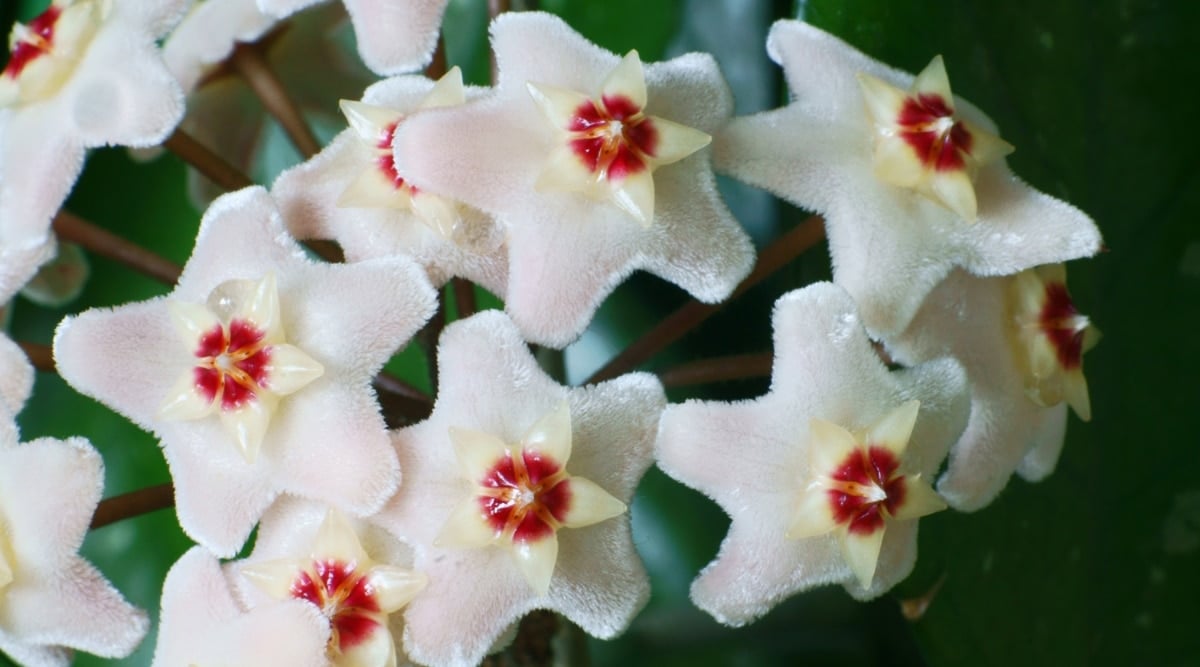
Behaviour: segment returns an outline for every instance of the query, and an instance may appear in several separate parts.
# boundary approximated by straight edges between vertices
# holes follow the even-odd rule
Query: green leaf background
[[[1105,253],[1069,266],[1075,302],[1103,329],[1106,338],[1086,359],[1095,417],[1089,425],[1073,419],[1059,471],[1040,485],[1014,480],[996,503],[974,514],[941,513],[923,520],[917,571],[891,595],[868,605],[854,603],[838,588],[821,589],[792,599],[751,627],[724,629],[689,604],[686,590],[699,569],[712,558],[729,522],[717,506],[652,470],[633,505],[635,537],[654,579],[653,600],[624,638],[590,644],[595,665],[826,665],[927,664],[1200,665],[1200,439],[1190,419],[1200,413],[1200,357],[1195,348],[1200,319],[1200,138],[1195,84],[1200,78],[1195,36],[1200,26],[1200,2],[1155,0],[965,1],[927,0],[808,0],[798,9],[806,19],[894,66],[917,72],[934,54],[944,54],[954,90],[990,113],[1017,151],[1008,159],[1015,172],[1038,188],[1074,203],[1095,217],[1106,239]],[[186,260],[199,217],[184,194],[184,167],[170,155],[148,164],[133,163],[122,150],[95,150],[68,204],[72,210],[180,262]],[[43,372],[21,422],[25,438],[86,434],[106,461],[106,496],[169,479],[153,438]],[[165,571],[190,544],[167,511],[94,531],[83,550],[135,604],[154,610]],[[543,0],[585,35],[617,53],[636,47],[646,61],[661,58],[705,1]],[[736,303],[652,363],[655,368],[706,355],[769,350],[769,305],[784,291],[827,276],[828,260],[818,248]],[[684,299],[680,291],[643,275],[618,289],[569,361],[585,369],[633,338]],[[11,331],[16,339],[49,343],[55,324],[67,312],[147,298],[166,289],[106,260],[92,257],[93,276],[79,301],[60,311],[16,301]],[[448,54],[477,83],[488,77],[485,2],[453,0],[447,15]],[[707,387],[708,398],[747,398],[765,392],[765,380]],[[783,229],[804,215],[787,207],[764,209],[746,224]],[[923,618],[910,622],[900,617],[898,600],[926,594],[942,580]],[[0,20],[28,17],[45,5],[45,0],[0,2]],[[75,664],[149,665],[153,636],[127,661],[104,661],[81,655]],[[418,380],[424,368],[411,352],[396,362],[399,370]],[[772,2],[761,15],[795,16],[791,2]],[[728,45],[761,56],[762,43]],[[675,392],[673,400],[702,394]]]

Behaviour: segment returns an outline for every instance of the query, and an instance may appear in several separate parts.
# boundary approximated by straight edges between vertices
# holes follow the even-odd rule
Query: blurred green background
[[[762,38],[773,19],[801,15],[891,65],[917,72],[936,54],[944,54],[954,90],[988,112],[1017,150],[1008,161],[1019,176],[1093,214],[1106,238],[1107,252],[1069,267],[1074,300],[1106,334],[1086,362],[1095,418],[1089,425],[1072,420],[1060,469],[1041,485],[1014,480],[996,503],[973,515],[941,513],[923,520],[918,570],[892,594],[868,605],[853,603],[838,587],[797,596],[749,628],[726,630],[689,604],[686,589],[699,569],[713,557],[728,523],[717,506],[652,469],[633,507],[635,538],[654,577],[654,599],[622,639],[591,644],[594,665],[960,665],[1196,665],[1200,657],[1200,438],[1191,419],[1200,411],[1200,356],[1195,349],[1200,317],[1200,135],[1195,124],[1200,63],[1194,41],[1200,26],[1200,4],[1186,0],[1094,0],[955,2],[940,0],[811,0],[802,3],[737,0],[544,0],[543,7],[560,14],[585,36],[619,53],[635,47],[649,61],[689,49],[713,50],[738,94],[739,114],[774,106],[785,99],[778,70],[766,60]],[[94,150],[68,208],[182,264],[200,216],[184,193],[184,167],[172,156],[137,165],[120,150]],[[43,372],[21,420],[24,438],[84,434],[101,450],[106,462],[106,496],[166,481],[166,466],[151,437]],[[154,610],[166,570],[190,544],[167,511],[96,530],[83,550],[137,605]],[[770,349],[769,309],[779,294],[828,275],[828,260],[819,247],[747,295],[649,365],[658,369],[686,359]],[[617,290],[586,335],[566,356],[572,377],[582,377],[685,299],[678,289],[640,275]],[[46,343],[63,314],[160,295],[165,288],[101,258],[92,258],[93,275],[79,301],[52,311],[18,299],[11,319],[14,339]],[[452,0],[445,24],[449,58],[478,83],[488,78],[484,0]],[[729,186],[730,203],[761,245],[805,215],[748,189]],[[766,380],[724,383],[671,397],[749,398],[765,392]],[[3,0],[0,25],[38,13],[46,0]],[[904,620],[898,601],[923,595],[945,578],[921,619]],[[80,655],[75,664],[149,665],[153,635],[133,657],[115,663]],[[404,360],[397,369],[416,379],[424,368]]]

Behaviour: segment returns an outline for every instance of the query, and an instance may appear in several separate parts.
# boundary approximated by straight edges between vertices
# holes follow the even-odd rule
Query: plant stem
[[[425,71],[425,76],[430,79],[435,80],[439,79],[448,71],[448,64],[445,49],[445,41],[444,34],[439,34],[437,44],[431,61]]]
[[[100,502],[93,517],[90,528],[96,529],[121,520],[172,507],[174,503],[174,488],[169,482],[105,499]]]
[[[255,184],[249,177],[178,127],[163,143],[163,147],[172,152],[218,186],[231,191],[240,189]]]
[[[39,371],[56,372],[51,348],[47,345],[29,342],[19,342],[18,345],[26,355],[33,366]]]
[[[114,260],[143,274],[167,285],[174,285],[181,271],[178,265],[149,250],[137,245],[94,224],[66,211],[60,211],[55,217],[53,224],[54,231],[61,239],[75,243],[99,255]]]
[[[465,279],[456,277],[452,282],[452,287],[455,299],[457,314],[457,319],[464,319],[469,317],[477,311],[476,297],[473,283]]]
[[[753,271],[734,291],[728,299],[718,304],[707,304],[694,300],[688,302],[669,315],[653,328],[623,350],[583,383],[590,384],[616,377],[637,367],[696,327],[746,291],[790,262],[824,237],[824,220],[819,216],[812,216],[776,240],[761,253]]]
[[[770,375],[772,366],[772,354],[743,354],[699,360],[678,365],[659,373],[659,377],[664,387],[675,387],[743,379],[766,377]]]
[[[281,82],[272,70],[264,57],[253,45],[238,44],[229,59],[233,67],[252,89],[265,108],[281,125],[293,144],[306,160],[320,151],[320,144],[312,130],[304,119],[298,107]]]

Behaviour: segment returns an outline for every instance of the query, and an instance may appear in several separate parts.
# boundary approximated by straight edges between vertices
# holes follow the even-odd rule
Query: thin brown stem
[[[631,344],[586,380],[585,384],[595,383],[616,377],[637,367],[696,327],[736,298],[790,262],[824,237],[824,224],[821,216],[812,216],[776,240],[761,253],[754,269],[726,301],[718,304],[707,304],[693,300],[685,304],[669,315],[652,329]]]
[[[174,503],[174,489],[169,482],[105,499],[100,502],[93,517],[90,527],[96,529],[124,519],[135,517],[155,511],[172,507]]]
[[[49,372],[56,372],[51,346],[42,344],[29,342],[19,342],[18,344],[28,358],[31,363],[37,370]]]
[[[231,191],[240,189],[255,184],[252,180],[240,170],[212,151],[183,130],[177,128],[163,143],[163,147],[172,152],[218,186]]]
[[[107,230],[66,211],[59,211],[53,222],[53,229],[60,239],[75,243],[101,256],[109,258],[167,285],[174,285],[181,271],[178,265]]]
[[[745,379],[766,377],[770,375],[772,366],[772,354],[744,354],[698,360],[673,367],[659,373],[659,377],[665,387],[675,387]]]
[[[230,61],[234,68],[253,90],[265,108],[281,125],[293,144],[306,160],[320,151],[320,144],[312,130],[304,119],[298,107],[270,66],[261,52],[252,45],[238,44],[230,57]]]
[[[425,71],[425,76],[430,79],[436,80],[441,78],[448,70],[448,64],[445,49],[445,39],[444,34],[439,34],[437,44],[431,61]]]
[[[465,279],[455,277],[452,282],[452,287],[455,298],[458,319],[464,319],[469,317],[477,311],[476,295],[473,283]]]
[[[431,319],[418,333],[416,338],[425,354],[428,364],[429,380],[433,395],[437,394],[438,379],[437,348],[439,338],[446,324],[447,313],[444,294],[438,301],[438,307]]]

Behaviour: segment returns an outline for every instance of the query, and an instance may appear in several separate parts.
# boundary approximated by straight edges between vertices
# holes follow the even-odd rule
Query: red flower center
[[[415,195],[419,192],[417,188],[407,183],[397,170],[392,145],[395,133],[400,123],[402,118],[388,125],[381,131],[375,146],[378,155],[376,164],[396,190],[408,189],[410,195]]]
[[[835,521],[841,524],[847,524],[850,534],[868,535],[884,527],[885,513],[892,514],[903,504],[905,497],[904,476],[896,474],[899,464],[897,459],[887,448],[873,446],[864,450],[858,449],[847,456],[830,476],[831,483],[828,494]]]
[[[43,55],[50,53],[53,47],[55,26],[62,12],[60,7],[52,5],[26,25],[15,28],[20,31],[12,48],[11,56],[2,74],[15,80],[31,62]]]
[[[504,457],[488,472],[480,483],[482,487],[478,499],[488,522],[497,533],[509,536],[515,542],[529,542],[551,535],[560,527],[570,506],[571,494],[568,475],[563,467],[553,460],[535,451],[524,451],[518,455]]]
[[[261,344],[266,334],[251,322],[235,318],[226,328],[218,324],[201,336],[195,355],[202,361],[193,369],[196,390],[209,402],[219,401],[223,410],[236,410],[255,398],[256,392],[265,386],[268,373],[267,369],[270,359],[270,348]]]
[[[619,180],[646,169],[648,158],[655,156],[659,139],[659,133],[650,118],[627,97],[618,95],[602,97],[599,103],[590,100],[581,104],[575,111],[566,128],[573,134],[568,144],[590,171],[610,180]]]
[[[357,563],[329,560],[315,560],[311,571],[302,571],[289,588],[293,598],[306,600],[317,606],[330,621],[332,629],[329,647],[343,652],[365,641],[376,628],[382,627],[382,615],[375,592],[366,575],[357,571]]]
[[[938,94],[919,94],[914,98],[909,96],[897,116],[900,137],[913,149],[924,166],[939,171],[951,171],[963,168],[965,164],[963,155],[970,155],[973,138],[962,122],[954,120],[954,109]]]
[[[1045,287],[1046,293],[1045,302],[1039,315],[1039,327],[1054,347],[1060,364],[1066,370],[1076,369],[1081,365],[1086,327],[1086,320],[1076,309],[1064,283],[1047,283]]]

